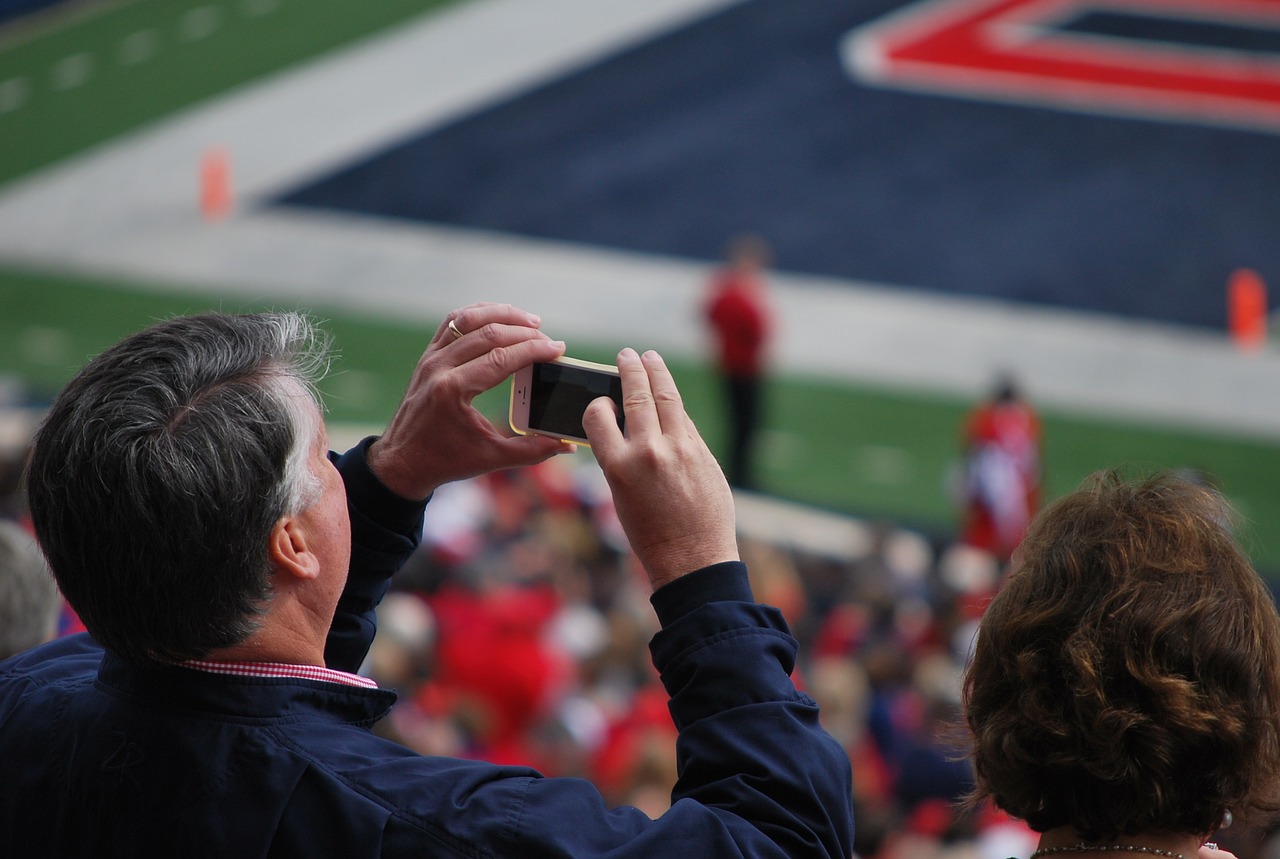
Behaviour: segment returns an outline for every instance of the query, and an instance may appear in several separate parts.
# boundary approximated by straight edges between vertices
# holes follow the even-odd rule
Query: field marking
[[[77,88],[87,83],[93,73],[95,62],[95,55],[89,52],[82,52],[66,56],[54,65],[51,75],[51,88],[53,92],[63,92]]]
[[[200,41],[212,37],[222,25],[223,11],[220,6],[212,5],[204,5],[187,11],[181,18],[180,31],[183,40],[191,42]]]
[[[111,56],[117,69],[135,68],[158,58],[166,47],[159,29],[150,26],[121,38],[112,48],[77,51],[58,60],[48,72],[49,86],[44,90],[32,87],[27,77],[19,76],[0,83],[0,117],[33,104],[41,96],[52,96],[90,85],[106,73],[99,61],[99,55]],[[234,35],[234,29],[226,26],[229,16],[235,16],[235,2],[205,4],[185,11],[179,17],[169,19],[160,29],[175,31],[177,35],[170,48],[201,42],[225,34]],[[127,4],[119,3],[107,7],[95,15],[66,16],[63,23],[45,25],[38,34],[28,37],[27,42],[86,24]],[[241,14],[245,19],[260,18],[278,11],[282,0],[246,0],[239,4]],[[0,38],[0,49],[7,43]]]
[[[160,34],[153,28],[147,28],[142,30],[138,30],[121,40],[116,53],[118,63],[123,67],[132,67],[148,61],[156,55],[160,47]]]
[[[1273,132],[1280,130],[1280,66],[1268,51],[1234,50],[1060,30],[1059,25],[1093,11],[1276,30],[1280,17],[1272,0],[999,0],[917,0],[849,31],[842,40],[841,54],[850,76],[870,85],[1119,116],[1214,124]]]
[[[0,115],[14,111],[22,107],[27,101],[30,91],[30,83],[26,77],[16,77],[0,82]]]
[[[137,2],[139,0],[97,0],[96,2],[64,3],[32,12],[0,25],[0,52],[29,44],[45,37],[84,25],[111,14],[121,8]]]

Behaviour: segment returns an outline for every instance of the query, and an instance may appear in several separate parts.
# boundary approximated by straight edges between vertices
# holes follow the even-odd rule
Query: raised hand
[[[513,437],[497,428],[472,405],[475,396],[502,383],[516,370],[531,363],[550,361],[564,354],[564,343],[551,340],[539,330],[540,318],[507,304],[478,303],[455,310],[442,322],[419,361],[402,402],[383,436],[369,450],[369,467],[389,489],[406,498],[424,499],[442,484],[501,469],[536,464],[556,454],[574,451],[574,446],[539,436]]]
[[[626,423],[625,435],[617,428],[615,403],[604,397],[591,403],[584,416],[584,427],[613,494],[616,509],[631,545],[655,589],[676,578],[710,564],[739,559],[733,498],[724,474],[683,407],[681,396],[665,363],[655,351],[640,356],[626,348],[618,356]]]

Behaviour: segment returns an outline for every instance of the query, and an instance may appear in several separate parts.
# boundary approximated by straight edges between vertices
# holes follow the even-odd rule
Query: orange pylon
[[[206,220],[213,221],[220,220],[228,215],[231,209],[232,201],[230,166],[230,157],[223,147],[215,147],[206,151],[202,158],[200,168],[200,200],[201,210]]]
[[[1228,282],[1227,302],[1229,331],[1232,338],[1240,348],[1253,351],[1259,349],[1265,344],[1267,333],[1267,306],[1266,287],[1258,273],[1252,269],[1242,268],[1232,272]]]

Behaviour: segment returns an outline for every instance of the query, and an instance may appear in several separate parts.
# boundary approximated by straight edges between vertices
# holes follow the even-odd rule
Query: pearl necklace
[[[1066,853],[1114,852],[1140,853],[1163,857],[1167,859],[1187,859],[1183,854],[1167,850],[1149,847],[1129,845],[1088,845],[1081,843],[1076,845],[1044,848],[1039,849],[1030,854],[1030,859],[1038,859],[1045,856]]]

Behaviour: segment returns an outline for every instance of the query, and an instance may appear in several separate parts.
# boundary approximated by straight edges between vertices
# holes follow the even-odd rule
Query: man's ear
[[[277,521],[270,534],[268,547],[270,560],[277,571],[302,579],[316,578],[320,573],[320,559],[310,550],[305,527],[297,517],[286,515]]]

